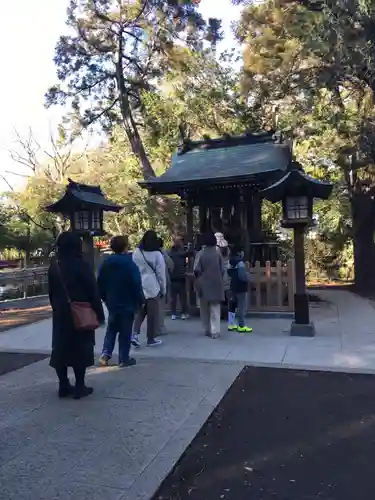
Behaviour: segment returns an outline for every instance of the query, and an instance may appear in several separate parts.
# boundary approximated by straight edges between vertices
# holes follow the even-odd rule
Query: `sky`
[[[53,108],[47,111],[44,107],[44,94],[49,86],[57,81],[53,60],[54,48],[59,36],[65,31],[65,14],[68,0],[18,0],[14,2],[7,2],[2,8],[2,27],[0,31],[0,39],[2,70],[0,84],[0,175],[5,176],[13,186],[18,186],[22,179],[9,172],[26,173],[23,169],[11,159],[9,151],[17,148],[15,130],[23,137],[27,136],[30,129],[41,145],[47,148],[49,134],[55,130],[62,112],[61,108]],[[240,8],[231,6],[231,0],[201,0],[200,10],[205,18],[214,16],[222,19],[226,38],[221,48],[233,45],[230,27],[231,23],[238,18]],[[0,178],[0,190],[7,189],[5,183]]]

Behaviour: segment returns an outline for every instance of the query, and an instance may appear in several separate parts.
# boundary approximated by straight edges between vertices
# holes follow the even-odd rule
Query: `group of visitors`
[[[186,249],[181,238],[176,236],[169,252],[164,250],[162,241],[154,231],[146,231],[140,243],[131,255],[128,251],[128,237],[116,236],[111,241],[112,254],[105,259],[99,270],[97,281],[92,269],[83,257],[82,241],[75,232],[65,232],[59,235],[56,245],[57,251],[56,257],[51,263],[48,276],[50,301],[53,313],[52,353],[50,364],[56,371],[59,381],[59,397],[72,396],[77,399],[90,395],[94,390],[85,384],[85,369],[94,364],[95,329],[106,321],[102,304],[106,305],[109,315],[102,353],[99,360],[102,366],[107,366],[112,356],[117,336],[119,347],[119,367],[136,365],[136,360],[130,356],[131,344],[138,349],[141,345],[139,337],[142,324],[147,319],[147,347],[154,347],[163,344],[159,336],[165,333],[164,320],[167,297],[171,298],[172,320],[178,319],[176,303],[180,302],[182,320],[188,319],[186,284],[187,263],[189,258],[194,258],[193,274],[194,284],[198,299],[203,329],[207,337],[218,338],[220,331],[221,304],[226,300],[228,305],[228,330],[252,331],[245,326],[246,296],[249,278],[243,260],[241,249],[233,248],[229,254],[227,243],[222,235],[206,234],[202,240],[202,249],[195,254],[190,246]],[[71,385],[68,376],[68,367],[72,367],[75,375],[75,386]],[[238,311],[238,326],[234,320]]]

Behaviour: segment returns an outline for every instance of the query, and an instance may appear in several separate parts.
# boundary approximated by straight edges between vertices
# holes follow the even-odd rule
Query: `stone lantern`
[[[272,202],[282,202],[283,210],[283,218],[281,222],[282,227],[294,229],[295,276],[296,292],[294,297],[295,319],[291,326],[291,336],[305,336],[310,337],[315,335],[315,327],[310,321],[308,296],[306,292],[305,271],[304,236],[306,228],[312,224],[314,198],[328,199],[334,186],[330,183],[321,181],[306,174],[299,163],[292,161],[286,173],[281,179],[262,191],[260,195]]]
[[[91,265],[94,266],[94,252],[93,237],[106,235],[103,226],[103,215],[104,211],[119,212],[123,207],[107,199],[99,186],[91,186],[78,183],[68,179],[68,183],[64,195],[56,202],[46,207],[46,210],[53,213],[60,213],[64,216],[69,218],[71,230],[80,234],[83,240],[85,252]]]

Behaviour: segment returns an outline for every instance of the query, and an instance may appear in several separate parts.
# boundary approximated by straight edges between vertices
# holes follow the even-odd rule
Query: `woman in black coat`
[[[75,330],[68,300],[67,292],[71,301],[84,302],[89,302],[95,312],[100,323],[104,323],[104,314],[94,274],[89,265],[83,258],[81,238],[77,234],[70,232],[65,232],[60,234],[57,240],[57,259],[53,259],[48,272],[49,296],[53,314],[52,351],[50,364],[56,371],[59,381],[59,397],[73,396],[77,399],[90,395],[94,390],[85,385],[85,376],[86,368],[94,364],[95,331],[79,331]],[[72,367],[75,375],[75,388],[71,385],[68,376],[68,367]]]

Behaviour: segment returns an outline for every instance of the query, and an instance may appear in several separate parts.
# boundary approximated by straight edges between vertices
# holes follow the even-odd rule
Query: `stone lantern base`
[[[291,325],[290,334],[291,336],[308,337],[314,337],[316,333],[315,327],[313,323],[311,322],[307,324],[297,324],[297,323],[293,321]]]

